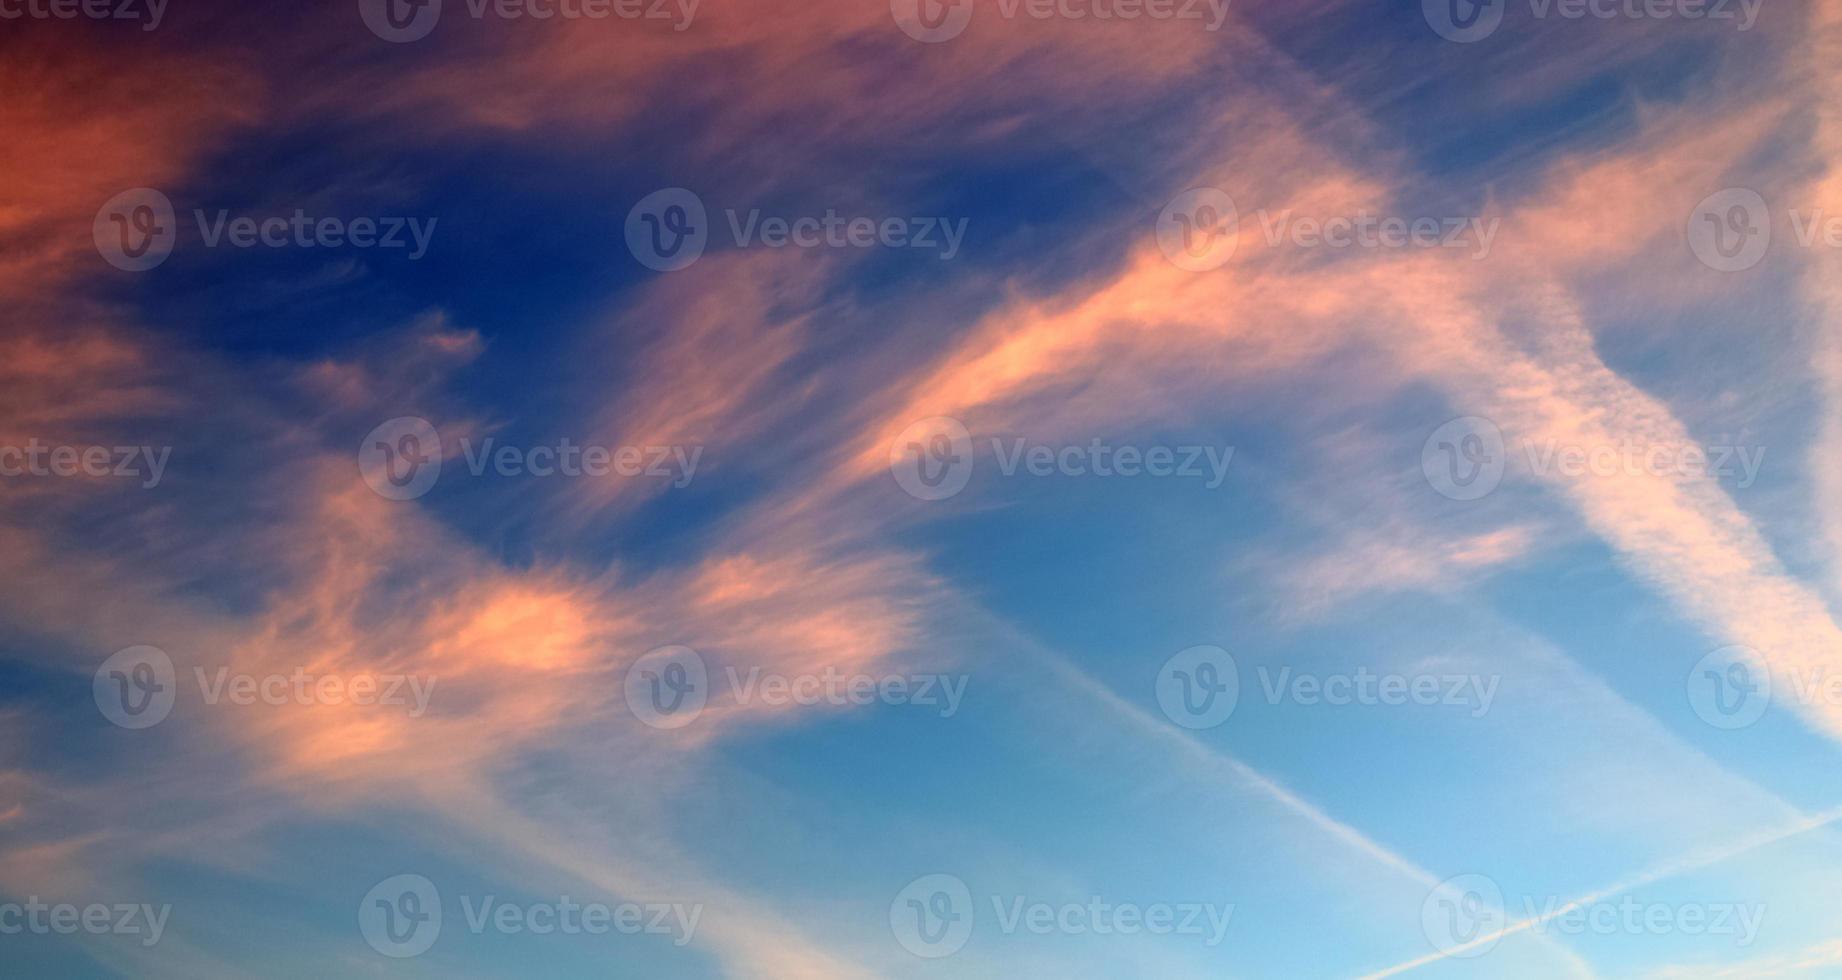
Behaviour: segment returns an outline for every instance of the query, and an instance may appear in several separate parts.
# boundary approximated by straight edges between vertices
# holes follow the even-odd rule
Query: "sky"
[[[1244,978],[1741,978],[1842,976],[1842,38],[1840,0],[352,0],[296,5],[177,0],[0,0],[0,877],[0,975],[25,977]]]

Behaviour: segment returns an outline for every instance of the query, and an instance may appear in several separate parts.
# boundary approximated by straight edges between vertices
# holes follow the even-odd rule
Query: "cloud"
[[[159,53],[139,44],[107,49],[54,38],[52,31],[30,31],[10,41],[0,69],[0,88],[14,94],[0,106],[0,126],[8,135],[8,152],[0,162],[0,183],[15,190],[0,211],[0,233],[10,244],[0,259],[0,294],[12,303],[47,298],[77,275],[114,273],[96,253],[91,236],[92,219],[108,198],[132,188],[173,186],[237,126],[259,116],[261,83],[241,71],[206,58]]]

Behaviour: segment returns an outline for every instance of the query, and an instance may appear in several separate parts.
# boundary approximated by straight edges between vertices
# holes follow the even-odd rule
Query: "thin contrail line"
[[[1764,846],[1794,837],[1842,819],[1842,806],[1837,806],[1778,829],[1761,832],[1732,845],[1683,855],[1634,876],[1576,898],[1546,913],[1519,921],[1448,950],[1433,953],[1375,972],[1363,975],[1356,980],[1376,980],[1397,975],[1438,961],[1459,953],[1495,942],[1506,936],[1542,926],[1555,917],[1608,898],[1676,875],[1703,869]]]

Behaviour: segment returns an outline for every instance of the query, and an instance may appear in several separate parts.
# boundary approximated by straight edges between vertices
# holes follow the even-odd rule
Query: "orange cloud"
[[[158,53],[141,45],[105,49],[51,38],[51,32],[27,32],[8,43],[0,63],[0,89],[10,94],[0,106],[0,131],[7,133],[7,148],[0,156],[0,184],[9,188],[8,203],[0,207],[0,234],[10,245],[0,256],[0,294],[15,303],[28,296],[41,297],[82,272],[112,273],[96,255],[91,237],[91,221],[105,200],[132,187],[176,184],[231,127],[256,117],[261,83],[215,60]]]
[[[799,120],[804,138],[827,142],[941,121],[970,100],[1042,98],[1117,102],[1192,68],[1206,55],[1256,44],[1233,17],[1214,32],[1195,21],[1086,22],[999,16],[998,4],[981,2],[967,32],[946,44],[924,45],[902,33],[885,2],[775,0],[746,7],[700,3],[687,30],[666,23],[606,21],[480,22],[449,15],[436,30],[445,57],[399,76],[380,86],[361,69],[336,109],[409,116],[425,126],[514,131],[551,125],[600,131],[630,123],[641,109],[664,99],[682,99],[718,116],[703,138],[710,144],[753,138],[771,142],[783,121]]]

